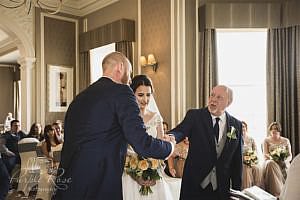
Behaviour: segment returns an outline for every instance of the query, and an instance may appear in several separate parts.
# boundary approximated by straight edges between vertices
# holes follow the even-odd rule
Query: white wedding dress
[[[142,187],[125,172],[124,171],[122,178],[123,196],[123,200],[179,200],[180,189],[181,185],[181,178],[174,178],[167,176],[164,172],[162,168],[159,173],[162,178],[157,181],[155,185],[151,187],[152,193],[144,196],[139,194],[139,189]],[[156,127],[162,122],[161,116],[157,113],[145,124],[148,134],[156,138],[157,136],[157,131]],[[129,147],[128,152],[129,154],[136,153]]]

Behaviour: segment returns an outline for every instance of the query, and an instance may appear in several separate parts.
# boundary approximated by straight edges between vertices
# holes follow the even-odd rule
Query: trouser
[[[7,169],[1,157],[0,160],[0,200],[5,200],[6,197],[9,189],[9,174]]]
[[[2,159],[5,165],[10,176],[12,176],[12,172],[16,165],[19,164],[20,164],[20,162],[17,156],[3,156]]]

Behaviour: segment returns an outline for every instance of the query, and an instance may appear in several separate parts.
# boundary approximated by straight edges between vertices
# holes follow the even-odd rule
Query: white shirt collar
[[[215,118],[219,117],[221,122],[225,122],[226,120],[226,114],[225,111],[222,115],[218,116],[213,115],[211,114],[212,119],[215,120]]]
[[[213,126],[216,122],[215,118],[216,119],[218,117],[220,118],[219,125],[219,137],[217,143],[220,141],[223,135],[225,130],[226,118],[226,113],[224,112],[223,114],[219,116],[215,116],[211,114],[211,116],[213,120]]]

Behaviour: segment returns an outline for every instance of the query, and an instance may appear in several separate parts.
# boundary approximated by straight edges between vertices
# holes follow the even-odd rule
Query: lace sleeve
[[[157,138],[162,138],[163,134],[164,134],[163,131],[163,123],[162,125],[163,120],[161,116],[158,114],[156,114],[155,119],[156,128],[157,132]]]

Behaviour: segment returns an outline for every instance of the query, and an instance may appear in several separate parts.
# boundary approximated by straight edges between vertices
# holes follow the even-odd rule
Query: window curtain
[[[133,47],[132,42],[128,41],[122,41],[120,42],[116,42],[115,45],[116,51],[123,53],[129,60],[133,65]]]
[[[199,106],[202,107],[207,106],[208,100],[212,87],[216,85],[218,81],[217,65],[217,61],[216,34],[216,30],[214,29],[205,29],[204,31],[200,32],[200,38],[199,43],[200,41],[199,58],[200,61],[199,66],[199,100]]]
[[[300,26],[292,26],[294,27],[270,29],[268,31],[268,41],[267,64],[267,86],[268,118],[268,122],[277,121],[281,123],[282,127],[282,136],[289,138],[292,146],[292,153],[295,155],[299,153],[300,145],[299,133],[300,117],[299,109],[300,103],[300,36]]]
[[[90,68],[90,55],[89,51],[85,51],[80,53],[80,58],[79,75],[79,91],[81,91],[88,87],[90,84],[91,75]]]

